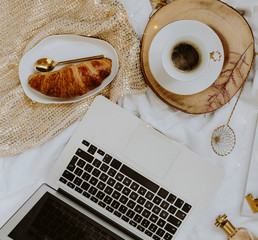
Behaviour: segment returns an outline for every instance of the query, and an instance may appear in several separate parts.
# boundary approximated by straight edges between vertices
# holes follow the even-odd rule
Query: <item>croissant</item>
[[[103,58],[103,59],[87,61],[76,65],[69,65],[62,68],[56,71],[44,73],[37,73],[29,76],[28,80],[28,84],[34,89],[40,92],[45,95],[53,97],[70,98],[83,95],[99,86],[103,81],[106,78],[110,75],[111,71],[112,64],[112,60],[108,58]]]

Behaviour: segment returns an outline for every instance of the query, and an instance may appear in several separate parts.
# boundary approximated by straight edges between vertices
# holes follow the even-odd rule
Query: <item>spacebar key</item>
[[[123,164],[120,170],[122,173],[134,180],[140,184],[144,186],[155,193],[159,188],[159,186],[145,177],[138,173],[132,169],[124,165]]]

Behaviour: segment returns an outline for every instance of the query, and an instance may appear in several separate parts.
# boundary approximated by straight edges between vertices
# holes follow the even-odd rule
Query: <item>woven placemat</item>
[[[125,94],[136,94],[143,93],[146,89],[146,85],[143,78],[140,67],[140,40],[130,25],[128,21],[126,12],[122,4],[117,1],[105,0],[56,0],[34,1],[0,0],[0,17],[1,21],[0,42],[0,82],[1,86],[0,91],[0,156],[7,156],[20,153],[37,145],[44,143],[60,133],[74,122],[81,119],[89,107],[95,96],[86,99],[76,103],[64,104],[40,104],[29,99],[25,94],[20,83],[18,71],[19,62],[23,55],[42,40],[50,35],[65,34],[75,34],[92,37],[99,38],[108,42],[113,45],[117,52],[119,57],[119,70],[115,79],[99,93],[115,101],[121,96]]]

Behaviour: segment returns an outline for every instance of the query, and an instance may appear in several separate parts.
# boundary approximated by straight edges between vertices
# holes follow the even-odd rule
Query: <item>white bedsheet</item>
[[[226,105],[212,113],[204,115],[192,115],[181,112],[170,107],[157,98],[155,94],[149,89],[146,94],[130,96],[125,96],[119,99],[119,104],[129,111],[146,121],[168,136],[183,144],[223,169],[225,172],[225,178],[221,186],[195,226],[188,239],[189,240],[213,240],[226,239],[225,234],[214,226],[215,219],[220,214],[226,213],[231,221],[235,226],[241,226],[247,228],[258,237],[258,220],[241,216],[241,206],[243,201],[248,170],[258,110],[258,73],[255,72],[258,68],[258,58],[255,63],[233,116],[230,122],[230,126],[235,130],[237,140],[235,148],[229,156],[224,157],[220,157],[213,152],[210,143],[211,134],[216,127],[226,123],[234,104],[236,100],[236,96]],[[0,228],[8,219],[28,198],[46,179],[47,175],[65,144],[68,140],[76,127],[79,123],[75,123],[58,136],[50,141],[40,146],[36,147],[18,155],[0,159]],[[150,3],[146,0],[120,0],[125,6],[127,10],[129,19],[140,38],[144,31],[151,9]],[[246,11],[245,15],[252,28],[256,40],[258,36],[258,0],[229,0],[224,2],[226,2],[235,7]],[[258,183],[254,183],[257,187],[258,194]]]

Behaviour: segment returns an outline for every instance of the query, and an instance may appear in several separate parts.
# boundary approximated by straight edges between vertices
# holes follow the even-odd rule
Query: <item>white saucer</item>
[[[152,73],[157,82],[165,89],[173,93],[183,95],[191,95],[202,91],[209,87],[217,78],[219,75],[223,66],[224,60],[224,53],[221,41],[215,32],[209,27],[201,22],[190,20],[180,20],[169,24],[164,27],[157,33],[152,42],[149,51],[149,65]],[[184,73],[174,69],[170,61],[171,51],[173,47],[180,42],[189,42],[196,46],[201,51],[201,62],[196,69],[190,72]]]
[[[42,103],[68,103],[75,102],[79,101],[96,93],[100,91],[113,80],[117,73],[119,64],[117,54],[114,48],[110,44],[105,41],[99,39],[86,37],[77,35],[65,34],[67,35],[54,35],[44,39],[38,44],[24,55],[21,60],[19,66],[19,75],[21,84],[27,96],[34,101]],[[38,59],[46,57],[50,58],[57,62],[60,61],[73,59],[97,55],[103,55],[112,60],[112,65],[111,74],[103,81],[101,85],[88,93],[78,97],[67,99],[46,96],[35,90],[30,87],[28,83],[28,77],[32,74],[37,72],[34,69],[34,64]],[[55,71],[59,69],[64,66],[62,65],[55,67]]]

